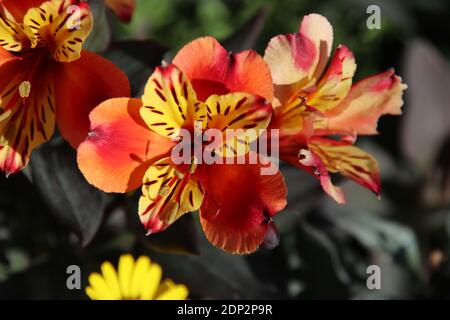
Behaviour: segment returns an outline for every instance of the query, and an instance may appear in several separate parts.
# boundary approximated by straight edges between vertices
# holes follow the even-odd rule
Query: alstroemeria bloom
[[[80,145],[78,152],[79,167],[89,182],[106,192],[128,192],[142,185],[142,194],[139,204],[139,214],[142,222],[149,233],[162,231],[185,213],[200,210],[201,223],[209,242],[231,253],[249,253],[255,251],[263,240],[272,217],[286,205],[286,190],[282,176],[278,171],[273,175],[261,175],[261,168],[271,164],[261,161],[255,164],[233,164],[205,163],[193,154],[187,161],[177,165],[171,155],[173,149],[184,144],[192,144],[192,140],[181,140],[181,128],[190,133],[193,138],[196,134],[196,121],[201,124],[200,131],[215,129],[222,134],[227,129],[265,129],[270,121],[272,107],[265,98],[247,93],[233,93],[221,95],[211,95],[204,101],[200,100],[189,79],[174,64],[157,68],[148,81],[142,99],[112,99],[98,106],[91,114],[91,131],[87,140]],[[225,150],[230,140],[224,135],[221,140],[221,150]],[[251,156],[246,151],[239,156]]]
[[[339,173],[380,195],[379,167],[376,160],[370,155],[353,145],[357,135],[376,135],[377,120],[384,114],[401,115],[402,93],[406,86],[401,83],[401,78],[395,75],[393,69],[362,80],[352,85],[352,81],[356,68],[355,60],[350,50],[344,46],[338,46],[327,68],[327,64],[332,50],[333,29],[325,17],[315,14],[305,16],[301,24],[299,33],[275,36],[270,42],[263,57],[270,67],[275,87],[274,115],[270,127],[280,129],[280,155],[283,160],[314,173],[318,176],[325,191],[339,203],[345,202],[342,190],[331,183],[330,173]]]
[[[63,137],[75,148],[87,135],[89,128],[88,115],[92,108],[102,101],[112,97],[129,96],[130,91],[128,79],[123,72],[110,62],[93,53],[82,51],[82,44],[89,34],[93,24],[91,11],[86,3],[79,3],[73,0],[53,0],[49,1],[35,0],[0,0],[0,168],[7,174],[18,172],[27,165],[33,149],[52,137],[56,123]]]

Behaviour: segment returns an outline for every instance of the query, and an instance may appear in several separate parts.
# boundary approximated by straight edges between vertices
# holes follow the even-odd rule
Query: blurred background
[[[105,195],[88,185],[77,169],[74,152],[58,136],[34,153],[29,167],[23,172],[8,178],[0,177],[0,299],[88,299],[84,292],[89,273],[99,271],[101,262],[108,260],[116,264],[120,254],[146,255],[163,266],[164,276],[185,284],[190,289],[190,298],[337,299],[411,299],[450,298],[450,98],[450,50],[449,33],[450,3],[446,0],[419,0],[403,1],[381,0],[348,0],[336,1],[314,0],[138,0],[132,21],[127,23],[120,22],[100,0],[89,1],[94,11],[96,27],[87,44],[88,49],[99,52],[123,68],[130,78],[135,96],[139,96],[152,68],[163,59],[169,59],[187,42],[203,35],[214,35],[230,50],[236,52],[252,47],[262,54],[270,38],[278,34],[297,32],[303,15],[315,12],[327,16],[334,28],[334,47],[344,43],[354,52],[358,66],[356,80],[393,67],[408,85],[402,117],[383,117],[379,124],[380,136],[359,139],[358,144],[380,161],[383,185],[382,200],[352,182],[333,177],[347,194],[347,205],[339,206],[326,196],[312,177],[287,166],[281,165],[289,188],[289,206],[276,217],[279,238],[273,237],[266,246],[250,256],[234,256],[225,253],[207,243],[199,225],[197,213],[185,216],[163,233],[146,237],[136,214],[138,193],[119,196]],[[79,265],[82,272],[82,290],[68,290],[66,286],[68,265]],[[367,267],[373,264],[381,267],[381,290],[367,290]],[[381,30],[366,28],[367,6],[375,4],[381,8]]]

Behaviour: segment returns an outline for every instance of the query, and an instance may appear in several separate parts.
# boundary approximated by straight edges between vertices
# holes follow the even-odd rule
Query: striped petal
[[[401,78],[395,75],[392,69],[385,72],[364,79],[353,85],[349,93],[343,101],[336,107],[326,114],[327,121],[322,126],[328,130],[333,130],[351,132],[355,132],[362,135],[370,135],[377,134],[377,124],[378,120],[381,116],[386,114],[395,115],[400,115],[403,102],[402,98],[403,92],[406,88],[406,85],[402,83]]]
[[[147,171],[144,178],[142,190],[142,195],[139,202],[139,214],[142,222],[148,233],[153,233],[161,231],[165,229],[179,218],[185,213],[195,211],[199,209],[202,203],[204,194],[201,186],[196,177],[192,175],[193,171],[192,168],[183,167],[183,170],[173,164],[169,158],[165,158],[152,165]]]
[[[1,5],[10,12],[13,17],[15,21],[19,22],[23,21],[23,18],[29,9],[35,7],[39,7],[42,3],[46,1],[47,0],[1,0]]]
[[[210,96],[203,107],[206,108],[206,114],[199,115],[199,120],[206,120],[206,129],[218,129],[223,135],[222,139],[223,143],[214,150],[218,155],[231,156],[233,157],[242,155],[248,152],[250,143],[256,140],[261,134],[263,129],[267,129],[272,113],[272,108],[271,104],[266,103],[264,99],[249,94],[239,93],[233,93],[225,95],[219,96],[216,95]]]
[[[306,149],[301,149],[299,155],[300,159],[299,162],[302,166],[313,168],[312,172],[319,178],[322,187],[324,191],[338,203],[343,205],[345,202],[345,197],[343,192],[341,188],[337,187],[332,183],[330,175],[327,168],[319,156],[312,152]]]
[[[0,63],[0,161],[0,167],[7,175],[18,172],[26,166],[29,160],[32,150],[42,143],[48,141],[53,134],[55,123],[55,105],[53,76],[50,69],[45,65],[39,63],[40,58],[45,60],[45,56],[37,56],[32,53],[19,58],[10,58],[4,63]]]
[[[142,99],[144,105],[141,111],[141,115],[145,122],[152,130],[161,135],[167,137],[176,137],[179,129],[185,127],[192,126],[193,122],[196,118],[195,113],[200,110],[201,103],[197,101],[196,94],[187,78],[178,68],[173,65],[162,67],[158,67],[154,72],[148,81]]]
[[[260,96],[270,101],[273,99],[273,90],[272,79],[269,68],[262,58],[255,51],[249,50],[237,54],[233,54],[226,51],[214,37],[202,37],[191,42],[182,48],[172,62],[179,67],[186,75],[190,80],[198,96],[199,100],[204,101],[211,95],[221,95],[233,92],[244,92]]]
[[[53,0],[45,2],[39,7],[31,8],[24,17],[24,24],[30,27],[37,38],[40,45],[44,45],[50,47],[53,56],[56,61],[65,62],[72,62],[80,57],[83,43],[90,33],[93,26],[93,16],[88,4],[84,2],[76,4],[71,0]]]
[[[351,51],[346,46],[339,46],[336,51],[330,65],[317,85],[317,89],[307,97],[307,102],[308,106],[316,109],[323,113],[327,112],[335,107],[346,97],[352,86],[352,79],[356,70],[356,65],[354,57]]]
[[[0,5],[0,47],[13,52],[18,52],[36,46],[37,40],[31,29],[27,26],[17,22],[14,19],[5,8]]]
[[[379,167],[376,159],[356,146],[336,146],[331,143],[323,143],[325,142],[317,143],[311,142],[309,145],[309,150],[319,157],[328,171],[332,173],[339,173],[351,179],[362,186],[370,190],[379,196],[381,192],[381,186],[379,174]]]

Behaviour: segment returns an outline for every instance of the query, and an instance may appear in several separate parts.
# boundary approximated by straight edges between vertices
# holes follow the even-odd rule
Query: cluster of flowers
[[[257,163],[209,164],[199,163],[194,155],[189,163],[175,164],[170,157],[171,150],[181,142],[177,133],[182,129],[194,132],[194,122],[200,121],[203,129],[265,130],[277,133],[279,158],[318,177],[325,192],[339,203],[345,202],[342,190],[332,184],[330,173],[339,173],[380,195],[379,166],[374,158],[354,145],[357,135],[376,135],[377,120],[384,114],[400,115],[404,86],[392,69],[351,84],[357,65],[351,51],[343,45],[338,46],[332,56],[333,29],[325,17],[313,13],[304,17],[298,33],[278,35],[269,42],[264,57],[251,50],[235,54],[227,52],[215,38],[205,37],[193,41],[181,49],[170,64],[164,63],[153,72],[141,98],[130,98],[129,82],[124,73],[111,63],[95,54],[81,49],[92,28],[93,20],[89,6],[84,2],[72,0],[1,0],[0,12],[0,168],[7,174],[18,172],[26,166],[33,149],[50,139],[57,123],[61,135],[78,151],[78,165],[88,182],[106,192],[126,193],[142,187],[142,195],[139,202],[139,216],[148,233],[162,231],[186,213],[199,210],[202,227],[210,242],[228,252],[244,254],[253,252],[260,246],[275,215],[285,207],[287,190],[281,172],[263,176],[260,169],[271,164],[265,156],[243,148],[244,153],[235,152],[232,145],[240,141],[229,141],[224,137],[220,150],[233,150],[219,157],[257,157]],[[79,7],[76,11],[66,9],[74,5]]]

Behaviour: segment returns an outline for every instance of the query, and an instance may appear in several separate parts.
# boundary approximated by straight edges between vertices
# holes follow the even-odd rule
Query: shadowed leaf
[[[76,233],[82,245],[85,246],[93,239],[101,223],[107,202],[107,195],[103,193],[99,190],[88,184],[78,169],[76,159],[76,151],[72,149],[65,143],[60,143],[56,145],[50,143],[43,146],[33,153],[31,165],[33,183],[37,186],[44,199],[52,210],[53,214],[64,224]]]

